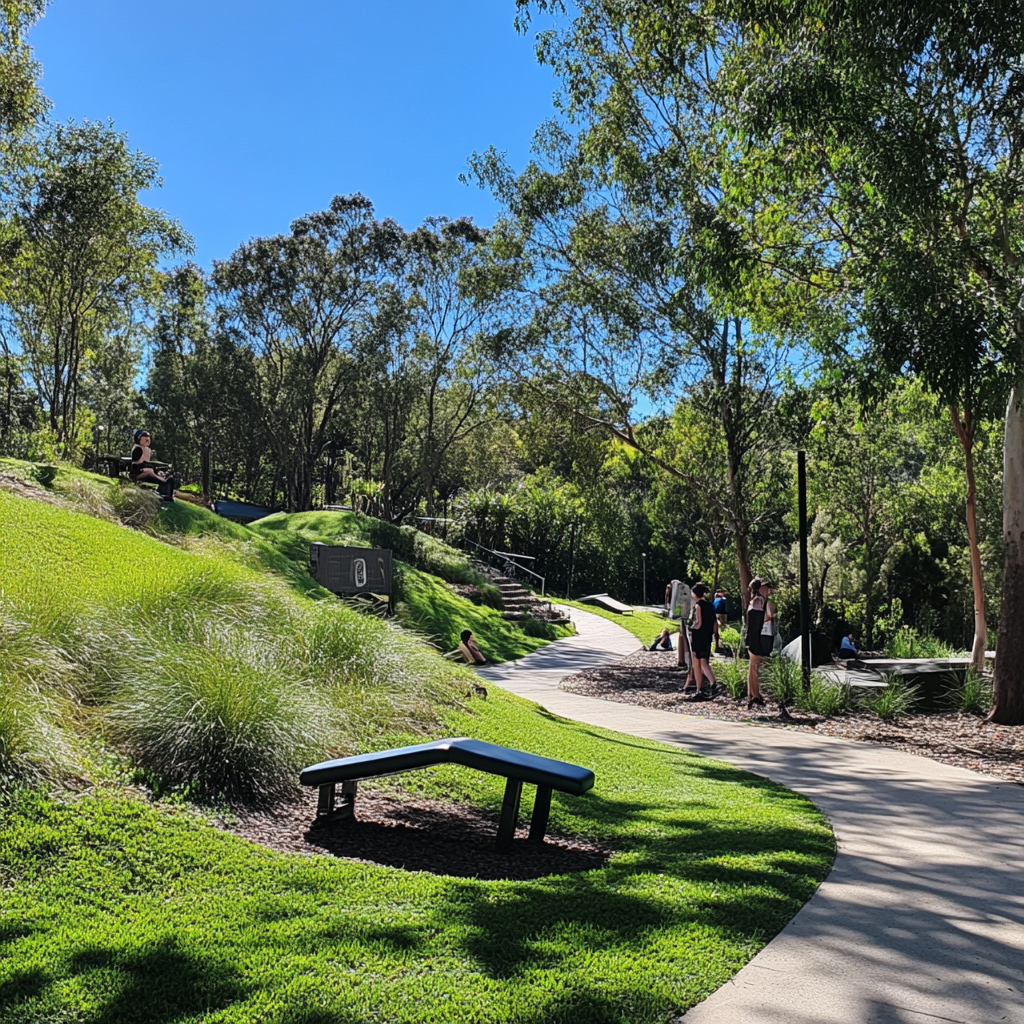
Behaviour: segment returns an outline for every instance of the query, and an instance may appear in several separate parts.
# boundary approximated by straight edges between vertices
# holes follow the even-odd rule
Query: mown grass
[[[500,594],[491,581],[476,572],[466,554],[410,527],[397,527],[358,513],[320,512],[275,515],[246,526],[223,519],[204,508],[180,501],[164,507],[150,491],[65,465],[45,467],[46,489],[87,514],[114,523],[125,523],[193,554],[205,555],[217,563],[246,568],[283,581],[299,595],[314,600],[336,600],[309,575],[309,546],[313,543],[389,547],[396,553],[399,622],[446,650],[452,650],[463,627],[472,629],[492,660],[508,660],[535,650],[539,644],[499,616],[478,614],[479,606],[447,590],[416,585],[417,574],[402,574],[403,564],[447,582],[472,584],[480,592],[484,607],[501,607]],[[0,471],[41,486],[40,467],[18,460],[0,459]],[[144,578],[149,567],[143,564],[139,569]],[[403,589],[405,579],[414,584]]]
[[[635,611],[631,614],[620,614],[592,604],[585,604],[575,601],[558,600],[555,602],[595,614],[614,622],[635,635],[641,643],[648,645],[667,627],[674,635],[678,630],[678,624],[651,612]],[[677,640],[673,639],[673,645]]]
[[[377,733],[401,729],[422,732],[438,725],[438,716],[464,693],[466,670],[442,661],[420,640],[390,623],[356,613],[337,601],[307,601],[279,580],[230,560],[221,547],[200,555],[97,518],[0,491],[0,580],[0,638],[11,654],[0,663],[0,755],[6,778],[39,776],[56,779],[81,772],[80,748],[103,740],[127,755],[156,788],[172,787],[202,798],[270,799],[294,784],[297,769],[326,755],[348,753]]]
[[[0,831],[0,860],[6,871],[0,967],[0,1015],[7,1024],[50,1021],[193,1021],[582,1022],[665,1022],[721,985],[798,910],[830,868],[834,844],[827,824],[809,802],[766,781],[673,748],[555,719],[538,707],[495,691],[486,703],[449,717],[448,730],[576,761],[595,768],[598,786],[584,798],[554,797],[552,828],[606,842],[618,852],[604,869],[527,881],[479,881],[336,860],[274,853],[205,826],[189,812],[112,793],[62,802],[29,790],[9,799]],[[432,795],[472,801],[497,811],[503,780],[450,766],[404,778]]]

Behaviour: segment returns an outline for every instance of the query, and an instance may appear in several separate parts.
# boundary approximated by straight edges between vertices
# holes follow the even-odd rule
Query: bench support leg
[[[342,801],[340,806],[335,806],[336,783],[329,783],[319,786],[317,813],[317,822],[324,822],[350,818],[354,818],[355,803],[357,791],[357,780],[342,781]]]
[[[509,778],[506,784],[497,836],[497,850],[505,851],[511,848],[517,824],[523,783],[519,780]]]
[[[548,821],[550,809],[552,790],[551,786],[537,785],[534,807],[528,839],[531,843],[543,843]]]

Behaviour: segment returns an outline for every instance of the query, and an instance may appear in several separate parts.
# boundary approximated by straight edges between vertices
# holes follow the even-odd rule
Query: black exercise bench
[[[538,786],[528,841],[543,843],[548,821],[552,789],[579,796],[593,788],[595,777],[591,770],[568,763],[469,738],[456,738],[360,755],[324,762],[304,769],[299,777],[302,786],[319,786],[317,822],[354,816],[357,781],[447,763],[454,763],[507,778],[497,836],[497,849],[506,850],[512,845],[518,818],[523,783],[530,783]],[[336,786],[342,783],[342,805],[335,807]]]

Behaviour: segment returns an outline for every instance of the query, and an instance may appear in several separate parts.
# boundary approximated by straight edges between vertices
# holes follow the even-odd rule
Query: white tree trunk
[[[1018,387],[1013,387],[1007,407],[1004,437],[1003,525],[1005,554],[994,688],[994,705],[990,720],[1005,725],[1024,725],[1024,421]]]

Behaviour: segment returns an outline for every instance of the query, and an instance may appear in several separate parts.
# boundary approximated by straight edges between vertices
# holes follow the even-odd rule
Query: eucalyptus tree
[[[420,474],[420,488],[428,517],[436,515],[437,481],[444,471],[450,454],[488,421],[487,407],[502,376],[491,353],[494,339],[507,329],[507,315],[501,291],[481,294],[477,279],[485,272],[481,246],[488,234],[467,219],[430,218],[404,240],[403,286],[406,291],[414,342],[412,353],[420,386],[415,416],[411,422]]]
[[[743,40],[722,64],[734,94],[738,129],[748,137],[747,152],[757,151],[761,195],[752,219],[777,225],[787,213],[789,252],[774,247],[775,261],[789,281],[803,280],[809,297],[831,303],[842,292],[852,296],[870,345],[887,368],[918,372],[949,408],[965,456],[975,602],[975,657],[980,663],[986,636],[984,594],[975,520],[974,431],[993,403],[1007,398],[1004,455],[1004,566],[993,719],[1004,724],[1024,724],[1024,641],[1017,626],[1024,612],[1024,414],[1020,407],[1024,369],[1024,91],[1024,18],[1019,3],[914,2],[882,7],[859,0],[835,3],[732,0],[701,7],[730,21]]]
[[[255,365],[253,399],[286,480],[288,506],[293,510],[310,509],[317,462],[333,434],[335,417],[345,404],[355,401],[359,378],[358,346],[367,327],[372,299],[378,286],[388,279],[400,261],[403,233],[393,221],[374,221],[372,202],[360,195],[334,197],[328,209],[297,219],[288,234],[255,239],[239,247],[228,260],[215,262],[212,278],[218,294],[218,325],[253,353]]]
[[[99,121],[54,126],[41,137],[29,163],[12,178],[11,227],[19,243],[2,295],[11,323],[58,446],[70,452],[76,437],[80,386],[92,353],[103,348],[112,334],[131,352],[128,336],[139,331],[159,290],[159,258],[191,248],[191,240],[175,221],[139,202],[139,194],[160,184],[155,160],[129,148],[126,137]]]
[[[212,468],[215,455],[223,468],[238,448],[237,439],[239,434],[253,434],[254,421],[252,397],[254,378],[250,351],[239,348],[227,333],[214,330],[206,277],[196,264],[187,263],[166,272],[152,330],[152,360],[146,388],[148,401],[156,414],[161,449],[180,470],[190,466],[198,470],[203,496],[210,497]]]
[[[751,577],[751,525],[766,482],[760,467],[780,443],[772,420],[783,380],[797,358],[793,335],[779,317],[765,330],[764,304],[786,302],[757,272],[757,252],[723,206],[730,171],[731,129],[722,119],[716,80],[713,33],[660,63],[650,58],[659,45],[673,41],[669,30],[656,40],[643,37],[650,5],[602,0],[575,8],[566,29],[542,35],[537,54],[559,74],[564,84],[561,122],[544,127],[536,137],[537,158],[517,177],[495,152],[474,159],[475,175],[504,201],[509,214],[490,240],[496,263],[516,262],[519,288],[533,299],[532,329],[522,337],[528,372],[562,377],[561,404],[657,461],[667,473],[694,482],[694,476],[643,438],[639,425],[653,406],[667,412],[684,396],[702,405],[717,428],[723,451],[723,486],[706,496],[719,507],[733,533],[739,578],[746,593]],[[668,4],[663,20],[688,19],[687,5]],[[566,10],[567,4],[519,4],[523,20],[531,7]]]

